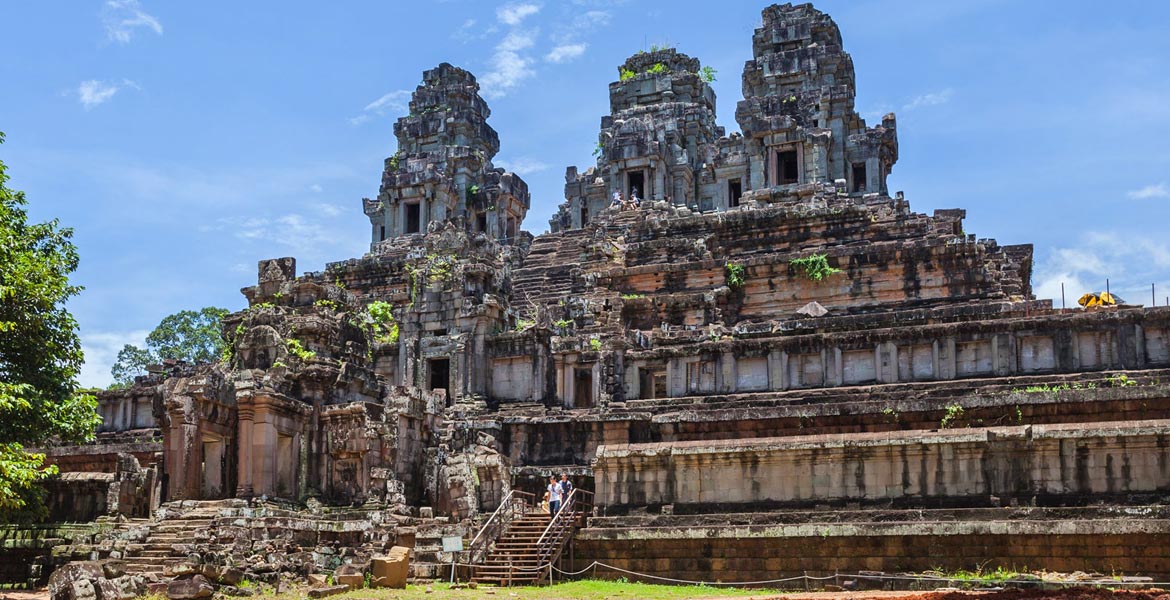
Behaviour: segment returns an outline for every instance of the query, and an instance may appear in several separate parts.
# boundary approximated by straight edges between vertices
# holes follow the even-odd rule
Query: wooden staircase
[[[538,542],[551,521],[550,515],[538,510],[514,521],[496,543],[494,548],[482,564],[475,566],[473,581],[482,584],[488,583],[507,586],[514,584],[526,585],[536,583],[543,575],[538,555]]]
[[[577,528],[583,526],[592,511],[592,493],[574,490],[564,508],[556,515],[550,515],[529,504],[524,498],[508,496],[472,543],[470,570],[471,580],[479,584],[512,585],[531,585],[541,583],[550,573],[549,566],[555,564]],[[482,560],[477,562],[477,556],[482,556]]]

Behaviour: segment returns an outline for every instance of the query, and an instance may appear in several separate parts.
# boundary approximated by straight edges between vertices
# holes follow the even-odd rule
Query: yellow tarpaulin
[[[1086,293],[1078,300],[1078,304],[1086,308],[1092,308],[1106,306],[1114,306],[1122,302],[1122,300],[1108,292],[1100,292],[1098,293]]]

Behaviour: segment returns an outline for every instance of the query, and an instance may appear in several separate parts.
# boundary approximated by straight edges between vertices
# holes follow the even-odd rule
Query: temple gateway
[[[393,546],[411,547],[411,577],[446,577],[452,558],[438,543],[444,535],[465,537],[458,576],[505,583],[544,579],[551,565],[583,567],[596,560],[640,573],[693,580],[762,581],[795,574],[995,567],[1170,576],[1170,420],[1170,309],[1133,306],[1062,310],[1032,295],[1033,246],[1005,245],[965,232],[961,208],[916,214],[907,197],[886,187],[898,157],[896,117],[869,124],[856,113],[854,68],[835,21],[809,4],[768,6],[747,48],[734,133],[716,125],[716,98],[700,60],[673,49],[638,52],[619,66],[609,87],[610,113],[601,117],[595,164],[566,168],[564,199],[543,235],[522,229],[532,198],[524,179],[492,164],[501,142],[472,73],[446,63],[427,71],[394,129],[398,151],[386,159],[377,194],[360,202],[371,228],[367,255],[299,274],[293,257],[260,260],[256,285],[242,290],[249,306],[222,321],[229,353],[216,365],[167,364],[127,389],[101,394],[103,426],[95,444],[45,448],[63,474],[48,485],[54,520],[79,522],[60,545],[32,541],[3,549],[6,581],[43,580],[53,568],[75,559],[120,559],[130,577],[190,579],[194,563],[215,587],[230,588],[229,568],[264,582],[358,569]],[[563,474],[576,485],[572,504],[551,518],[537,507],[549,476]],[[525,540],[522,525],[534,523],[543,535]]]

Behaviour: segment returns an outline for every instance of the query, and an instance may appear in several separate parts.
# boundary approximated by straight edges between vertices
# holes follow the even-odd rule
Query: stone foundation
[[[899,519],[886,513],[858,514],[856,523],[815,522],[816,514],[787,515],[798,523],[783,523],[785,516],[755,514],[716,518],[678,517],[595,519],[592,526],[576,536],[575,561],[565,567],[579,570],[594,560],[643,574],[694,581],[764,581],[805,574],[820,576],[863,571],[918,572],[939,569],[950,571],[998,568],[1152,576],[1159,582],[1170,575],[1170,521],[1164,507],[1137,507],[1112,510],[999,509],[992,511],[922,512],[908,522],[873,522],[864,519]],[[596,577],[615,578],[625,574],[598,568]],[[825,520],[838,521],[840,514],[818,513]],[[712,526],[713,520],[731,523]]]

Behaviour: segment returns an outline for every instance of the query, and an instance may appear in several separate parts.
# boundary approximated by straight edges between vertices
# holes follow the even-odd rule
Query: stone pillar
[[[253,425],[252,442],[252,464],[251,462],[253,493],[257,495],[273,494],[275,487],[276,459],[277,434],[274,424],[269,421],[273,416],[266,410],[261,409],[255,416]]]
[[[253,428],[253,409],[250,403],[246,405],[238,405],[238,465],[237,469],[238,477],[238,482],[235,494],[237,498],[251,498],[253,494],[252,466],[253,462],[253,444],[252,440]]]
[[[717,372],[716,389],[718,393],[731,393],[736,391],[737,385],[736,358],[732,352],[722,352],[719,358],[719,364],[720,368]]]

